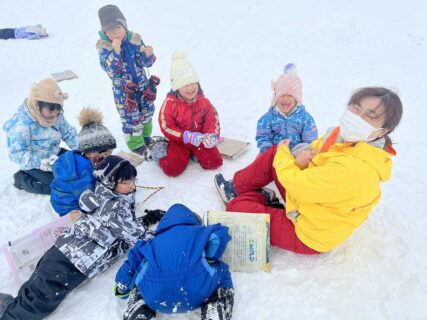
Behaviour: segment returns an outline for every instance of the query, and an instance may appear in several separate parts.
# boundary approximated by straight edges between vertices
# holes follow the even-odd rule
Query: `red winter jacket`
[[[173,92],[169,92],[160,110],[159,117],[159,124],[162,132],[169,140],[173,141],[182,142],[184,131],[188,131],[206,133],[216,133],[219,137],[220,131],[220,126],[217,112],[208,99],[200,91],[195,101],[191,102],[192,103],[186,101]]]

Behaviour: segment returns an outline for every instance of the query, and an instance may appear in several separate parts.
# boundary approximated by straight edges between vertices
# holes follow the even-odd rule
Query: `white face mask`
[[[368,140],[370,135],[379,130],[383,130],[383,128],[376,128],[367,122],[357,115],[347,110],[346,110],[340,118],[339,120],[340,126],[340,133],[344,140],[350,142],[366,141],[375,140],[373,139]]]

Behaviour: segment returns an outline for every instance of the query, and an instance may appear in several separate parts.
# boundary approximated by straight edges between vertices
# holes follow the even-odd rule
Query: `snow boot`
[[[123,320],[150,320],[156,318],[156,313],[146,305],[137,288],[134,288],[130,293],[127,302],[127,307],[123,315]]]
[[[151,155],[151,152],[149,148],[145,145],[142,146],[132,150],[132,152],[133,152],[143,157],[145,161],[152,161],[153,159]]]
[[[147,147],[150,149],[152,161],[153,160],[157,162],[161,159],[167,155],[168,143],[170,142],[165,137],[159,136],[154,136],[151,138],[151,143],[147,143]]]
[[[9,304],[13,301],[13,296],[4,293],[0,293],[0,318],[2,317]]]
[[[218,192],[221,198],[225,205],[227,205],[230,201],[236,197],[237,197],[237,194],[235,190],[233,181],[231,180],[228,181],[224,179],[223,174],[219,173],[214,176],[214,182]]]
[[[231,320],[234,302],[234,289],[228,288],[220,288],[201,306],[201,320]]]
[[[23,171],[18,171],[13,175],[14,181],[13,185],[18,189],[22,190],[23,188],[21,181],[22,176],[26,174],[27,173],[21,172]]]

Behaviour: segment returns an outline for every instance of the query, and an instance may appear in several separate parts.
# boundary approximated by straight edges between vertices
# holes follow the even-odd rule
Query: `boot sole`
[[[214,183],[218,193],[221,199],[224,204],[224,206],[228,206],[226,205],[230,202],[229,201],[225,201],[227,200],[223,198],[221,187],[217,184],[216,178],[217,174],[214,177]]]

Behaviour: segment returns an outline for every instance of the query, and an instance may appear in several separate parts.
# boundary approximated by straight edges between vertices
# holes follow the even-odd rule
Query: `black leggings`
[[[74,289],[88,278],[78,270],[66,257],[66,256],[54,246],[47,251],[39,261],[35,270],[29,279],[21,287],[17,296],[8,306],[3,315],[2,320],[22,319],[31,320],[43,319],[55,310],[70,291]]]
[[[13,28],[8,28],[4,29],[0,29],[0,39],[6,40],[9,39],[15,39],[15,29]]]

